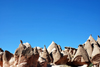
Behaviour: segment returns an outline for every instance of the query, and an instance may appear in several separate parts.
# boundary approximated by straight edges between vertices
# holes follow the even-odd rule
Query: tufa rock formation
[[[0,67],[88,67],[92,62],[93,66],[94,67],[100,67],[100,38],[98,35],[97,41],[91,36],[93,35],[90,35],[86,42],[82,45],[79,45],[78,48],[79,49],[77,49],[70,47],[65,47],[65,48],[63,51],[60,45],[57,45],[53,40],[52,42],[46,50],[46,46],[44,44],[44,49],[40,47],[35,47],[33,49],[29,43],[23,43],[21,39],[20,42],[20,43],[18,48],[16,49],[14,54],[13,54],[6,50],[4,52],[0,47]]]

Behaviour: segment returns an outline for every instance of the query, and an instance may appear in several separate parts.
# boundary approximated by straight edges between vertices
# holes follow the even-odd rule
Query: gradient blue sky
[[[30,43],[32,47],[38,46],[43,47],[45,44],[47,48],[51,43],[53,41],[61,45],[62,49],[64,49],[64,46],[68,46],[77,48],[79,44],[83,44],[88,38],[90,35],[91,33],[95,40],[97,39],[97,35],[100,35],[100,0],[0,0],[0,48],[2,48],[4,50],[8,50],[12,53],[14,53],[16,49],[19,45],[20,44],[20,40],[23,40],[23,42],[28,42]]]

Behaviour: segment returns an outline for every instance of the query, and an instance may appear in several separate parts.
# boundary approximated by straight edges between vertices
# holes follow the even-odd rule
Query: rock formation
[[[94,67],[100,67],[100,38],[98,35],[97,41],[91,36],[93,35],[90,35],[86,42],[82,45],[79,45],[78,48],[79,49],[77,49],[70,47],[65,47],[65,50],[62,50],[61,46],[56,43],[53,40],[52,42],[46,50],[46,46],[44,46],[44,49],[40,47],[36,47],[32,48],[30,44],[26,42],[27,43],[23,43],[21,39],[20,42],[20,43],[18,48],[16,49],[14,54],[13,54],[6,50],[4,52],[3,49],[0,48],[0,67],[79,67],[77,66],[82,67],[87,67],[92,63]]]

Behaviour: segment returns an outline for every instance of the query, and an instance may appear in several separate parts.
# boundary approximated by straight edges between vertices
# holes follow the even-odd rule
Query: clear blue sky
[[[77,48],[79,44],[83,44],[88,38],[90,35],[91,33],[95,40],[97,39],[97,35],[100,35],[100,0],[0,0],[0,48],[2,48],[4,50],[8,50],[12,53],[14,53],[16,49],[19,45],[20,44],[20,40],[23,40],[23,42],[28,42],[30,43],[32,47],[38,46],[43,47],[45,44],[47,48],[51,43],[53,41],[61,45],[61,46],[63,50],[65,46],[68,46]]]

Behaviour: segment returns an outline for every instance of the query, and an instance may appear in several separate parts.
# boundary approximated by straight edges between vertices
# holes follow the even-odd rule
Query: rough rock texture
[[[87,53],[83,47],[82,45],[79,45],[78,49],[73,59],[72,60],[74,63],[74,65],[82,65],[86,63],[86,64],[89,62],[89,58]]]
[[[52,60],[51,57],[48,52],[46,48],[46,46],[44,46],[44,50],[41,55],[42,58],[46,59],[46,60],[49,64]]]
[[[87,40],[84,45],[84,48],[87,52],[89,56],[89,59],[91,59],[93,49],[91,44],[90,41],[91,40]]]
[[[95,64],[96,64],[100,63],[100,49],[98,45],[96,44],[94,44],[94,48],[92,54],[92,63]]]
[[[58,49],[58,45],[53,41],[52,42],[47,49],[49,53],[49,54],[53,51],[51,50],[55,48]]]
[[[61,54],[59,50],[57,49],[52,52],[53,59],[53,63],[59,64],[56,62],[61,59]]]
[[[61,46],[56,44],[53,40],[52,42],[49,46],[47,50],[45,45],[44,48],[44,49],[40,47],[36,47],[32,48],[30,44],[26,42],[27,43],[23,43],[21,39],[20,42],[20,43],[18,48],[16,49],[14,54],[13,54],[6,50],[4,52],[0,47],[0,67],[88,67],[90,63],[92,63],[94,67],[100,67],[100,38],[98,35],[97,42],[92,36],[91,34],[88,39],[83,45],[79,45],[78,49],[77,49],[70,47],[65,47],[65,50],[62,50]]]

